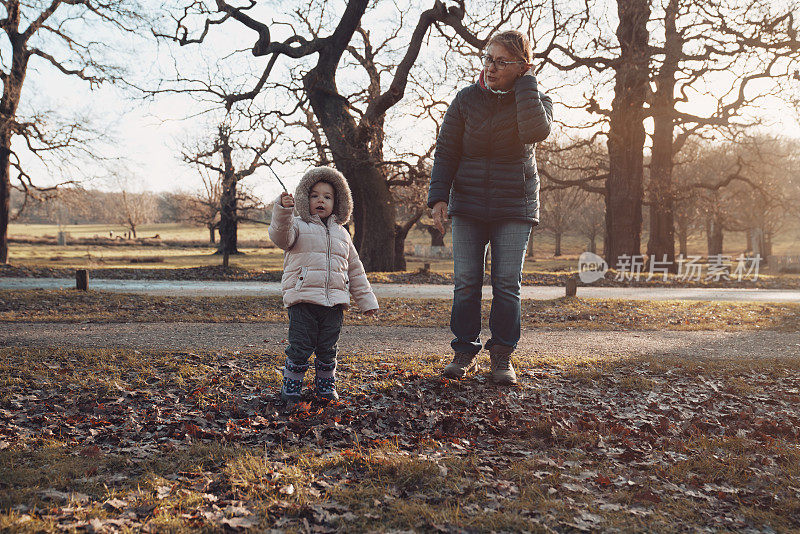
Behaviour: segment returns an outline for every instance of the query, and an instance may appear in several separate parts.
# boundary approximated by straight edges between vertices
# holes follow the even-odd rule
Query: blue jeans
[[[515,220],[486,221],[460,216],[452,216],[452,232],[455,286],[450,326],[455,338],[450,344],[456,352],[475,354],[483,348],[480,341],[481,321],[481,301],[487,243],[491,243],[491,266],[492,300],[489,324],[492,337],[486,343],[487,349],[496,344],[515,348],[520,338],[521,307],[520,298],[522,268],[526,249],[532,226],[531,222]]]

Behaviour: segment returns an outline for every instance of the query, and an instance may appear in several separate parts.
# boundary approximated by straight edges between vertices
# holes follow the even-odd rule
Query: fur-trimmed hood
[[[344,176],[337,170],[327,166],[311,168],[302,178],[296,189],[294,197],[296,210],[299,216],[306,222],[310,222],[311,218],[309,198],[311,188],[321,180],[332,185],[335,194],[333,214],[339,224],[346,225],[350,220],[352,214],[353,204],[351,192]]]

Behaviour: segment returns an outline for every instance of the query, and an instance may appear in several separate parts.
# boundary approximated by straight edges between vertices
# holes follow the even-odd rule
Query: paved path
[[[217,323],[97,323],[75,324],[45,323],[5,323],[0,329],[0,346],[18,346],[132,348],[176,350],[262,350],[280,354],[284,349],[287,328],[285,324]],[[520,356],[586,357],[591,356],[629,357],[643,355],[697,356],[735,358],[752,357],[779,357],[800,356],[800,334],[771,331],[728,332],[720,331],[607,331],[529,329],[524,331],[517,351]],[[345,355],[354,353],[426,355],[445,355],[449,353],[450,331],[444,328],[369,326],[352,326],[344,325],[339,347]]]
[[[800,290],[781,290],[722,288],[669,288],[579,287],[577,296],[591,298],[607,298],[645,300],[696,300],[756,302],[800,302]],[[114,280],[90,279],[90,288],[105,291],[171,296],[243,296],[280,295],[280,287],[278,282],[189,281],[151,280]],[[452,285],[372,284],[378,297],[437,298],[452,298]],[[75,288],[75,281],[71,279],[45,278],[0,278],[0,289],[44,289]],[[564,288],[557,286],[522,286],[522,299],[554,299],[564,295]],[[483,286],[484,297],[491,296],[491,287]]]

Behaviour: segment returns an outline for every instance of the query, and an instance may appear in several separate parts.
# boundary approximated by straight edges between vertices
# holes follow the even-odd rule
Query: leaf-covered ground
[[[69,290],[0,290],[0,322],[237,322],[286,322],[286,312],[279,297],[165,297],[103,292],[80,292]],[[688,330],[741,330],[768,329],[786,331],[800,331],[800,304],[669,301],[641,301],[631,300],[561,298],[552,300],[523,300],[522,321],[525,328],[542,327],[596,329],[617,329],[622,328]],[[381,311],[378,319],[363,317],[354,307],[347,312],[345,324],[407,326],[448,326],[452,301],[443,299],[388,299],[381,299]],[[488,319],[489,301],[483,301],[483,317]]]
[[[375,354],[345,355],[341,373],[342,403],[324,406],[309,401],[296,416],[281,415],[273,401],[283,357],[277,354],[210,353],[0,348],[0,530],[28,531],[89,530],[189,531],[197,528],[297,532],[410,531],[444,532],[707,531],[775,532],[800,529],[800,358],[716,360],[662,358],[583,360],[568,357],[519,361],[520,387],[500,388],[489,384],[483,374],[456,383],[439,378],[440,357],[412,359]]]

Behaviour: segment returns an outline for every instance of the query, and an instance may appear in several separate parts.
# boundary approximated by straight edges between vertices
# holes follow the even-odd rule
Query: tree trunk
[[[360,169],[348,174],[352,176],[359,176],[361,189],[364,198],[369,200],[362,203],[363,216],[361,234],[361,248],[359,254],[366,271],[371,272],[396,270],[394,245],[395,237],[395,214],[394,207],[384,174],[376,166],[369,164],[362,164]],[[363,231],[368,224],[369,231]]]
[[[593,236],[590,238],[589,247],[589,252],[596,254],[596,238],[597,237]]]
[[[557,257],[561,256],[562,254],[561,248],[562,234],[561,232],[556,232],[554,233],[555,241],[555,247],[554,256]]]
[[[403,271],[407,270],[407,265],[405,257],[405,241],[410,230],[419,221],[424,211],[421,207],[410,219],[403,224],[395,224],[394,258],[395,264],[395,270]]]
[[[444,239],[445,234],[441,232],[433,225],[426,225],[426,229],[431,237],[430,246],[438,246],[443,247],[445,246]]]
[[[210,243],[213,244],[216,242],[215,231],[215,225],[208,225]]]
[[[707,240],[708,256],[721,255],[723,248],[723,225],[715,218],[710,218],[707,223]]]
[[[303,77],[304,89],[313,110],[326,136],[336,167],[345,177],[351,189],[354,205],[354,242],[366,271],[395,271],[395,211],[385,174],[380,168],[383,158],[378,158],[382,136],[382,124],[358,126],[350,112],[349,102],[337,93],[334,74],[338,57],[331,56],[331,63],[320,59],[320,63]],[[348,9],[355,7],[348,4]]]
[[[395,270],[403,271],[407,269],[407,265],[404,252],[405,242],[408,231],[403,232],[401,225],[396,225],[396,231],[394,243],[394,250]]]
[[[606,226],[605,257],[610,266],[616,266],[621,255],[639,255],[641,242],[643,186],[643,151],[645,136],[643,121],[643,108],[649,81],[648,33],[646,25],[650,15],[649,0],[618,0],[619,25],[616,32],[621,48],[620,60],[615,69],[615,93],[611,109],[608,142],[610,170],[609,177],[606,181]]]
[[[11,43],[11,65],[9,73],[3,73],[3,93],[0,102],[0,264],[8,264],[8,227],[10,216],[10,203],[11,177],[10,162],[12,138],[12,132],[26,74],[30,52],[26,50],[26,39],[21,32],[9,32]],[[9,25],[19,26],[20,20],[19,4],[11,8],[6,3],[6,8],[11,10],[4,22]]]
[[[232,157],[233,148],[230,142],[230,135],[228,130],[221,126],[219,130],[219,140],[221,148],[222,165],[223,171],[222,190],[220,198],[219,244],[216,254],[239,254],[238,247],[238,223],[237,200],[237,186],[238,182]]]
[[[684,258],[688,256],[688,233],[683,231],[678,230],[679,251],[680,255],[684,257]]]
[[[527,246],[526,257],[531,258],[535,257],[534,256],[533,246],[534,242],[534,230],[532,227]]]
[[[8,226],[10,215],[10,192],[11,188],[10,179],[10,135],[3,135],[0,139],[0,244],[0,264],[4,264],[8,263]]]
[[[652,109],[654,124],[652,155],[650,170],[650,231],[647,249],[647,255],[660,261],[666,256],[669,271],[673,273],[677,272],[677,266],[675,262],[674,231],[674,196],[672,180],[674,143],[674,120],[675,100],[674,93],[682,46],[681,38],[676,29],[676,20],[678,8],[678,0],[670,0],[665,11],[665,59],[656,77],[656,91],[654,95]]]
[[[236,190],[237,181],[226,173],[223,183],[223,188],[220,201],[219,243],[216,254],[238,254],[237,242],[238,238],[238,222]]]

